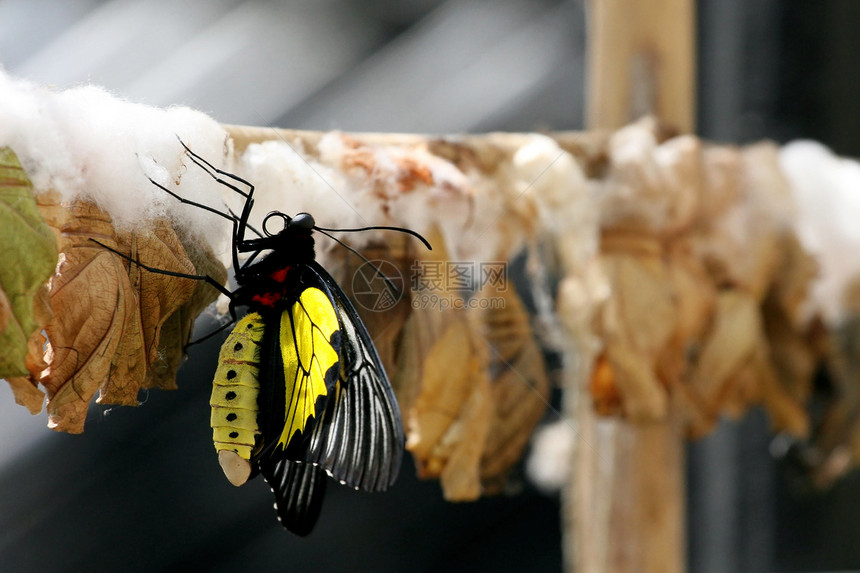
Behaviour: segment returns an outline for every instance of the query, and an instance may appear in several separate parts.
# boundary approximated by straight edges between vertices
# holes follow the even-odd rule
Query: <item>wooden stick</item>
[[[644,115],[654,114],[663,122],[683,132],[693,132],[695,120],[695,84],[694,29],[695,19],[694,4],[688,0],[646,0],[639,2],[627,0],[590,0],[589,5],[587,111],[588,128],[619,128]]]
[[[677,573],[685,570],[684,507],[684,446],[679,423],[672,412],[665,421],[638,425],[622,420],[598,419],[581,378],[571,377],[568,392],[578,398],[569,401],[568,411],[576,421],[584,440],[577,441],[571,482],[565,491],[565,550],[567,569],[579,572],[648,572]],[[690,0],[650,0],[639,2],[619,0],[590,0],[589,5],[589,71],[587,113],[588,129],[621,127],[642,115],[652,114],[678,130],[688,132],[694,128],[694,6]]]

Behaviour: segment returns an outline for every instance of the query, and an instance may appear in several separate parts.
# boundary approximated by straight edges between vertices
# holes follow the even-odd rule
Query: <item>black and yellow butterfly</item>
[[[213,166],[184,145],[187,156],[220,183],[245,197],[241,214],[227,213],[185,199],[152,180],[154,184],[184,203],[210,211],[233,222],[232,259],[238,289],[231,291],[208,276],[172,273],[134,262],[149,271],[206,281],[230,298],[231,315],[236,316],[236,307],[246,306],[249,312],[237,323],[222,346],[210,401],[213,438],[219,461],[228,479],[237,487],[260,472],[274,491],[278,518],[287,529],[299,535],[308,535],[319,515],[328,475],[346,485],[366,491],[383,491],[393,484],[400,468],[404,444],[404,433],[397,401],[369,334],[350,301],[329,274],[315,260],[313,231],[325,233],[335,230],[317,227],[311,215],[304,213],[291,217],[277,211],[267,214],[260,233],[248,224],[254,201],[254,185]],[[266,228],[273,219],[282,220],[282,228],[273,233]],[[406,232],[426,241],[415,232],[397,227],[368,227]],[[248,228],[259,236],[245,239]],[[241,253],[249,254],[244,264],[238,259]]]

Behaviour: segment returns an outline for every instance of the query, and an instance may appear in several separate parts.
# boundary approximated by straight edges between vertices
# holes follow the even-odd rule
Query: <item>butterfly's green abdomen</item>
[[[264,329],[262,318],[258,313],[248,313],[234,328],[222,346],[219,357],[219,365],[215,374],[210,402],[211,410],[210,424],[213,430],[213,439],[216,451],[226,450],[237,453],[243,460],[249,460],[260,432],[257,420],[259,385],[259,374],[260,352]]]

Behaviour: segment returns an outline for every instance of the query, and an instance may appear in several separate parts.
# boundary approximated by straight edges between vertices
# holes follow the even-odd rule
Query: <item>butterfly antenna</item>
[[[371,226],[359,228],[340,229],[313,227],[320,232],[326,231],[331,232],[357,232],[373,230],[390,230],[405,233],[417,238],[421,241],[428,250],[432,250],[432,247],[428,241],[420,234],[410,229],[392,226]],[[327,236],[334,238],[330,235]]]
[[[372,267],[377,275],[381,277],[389,288],[394,292],[400,293],[399,289],[393,285],[389,278],[382,273],[376,266],[359,252],[329,233],[324,229],[313,227],[318,231],[330,238],[357,256]]]

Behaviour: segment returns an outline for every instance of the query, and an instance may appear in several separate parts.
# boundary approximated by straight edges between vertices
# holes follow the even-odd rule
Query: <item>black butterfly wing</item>
[[[275,407],[275,417],[270,411],[262,416],[273,421],[264,434],[269,445],[253,460],[274,492],[279,519],[286,528],[300,535],[307,535],[314,525],[321,509],[327,473],[344,484],[367,491],[383,491],[393,484],[400,467],[404,444],[404,435],[397,401],[370,337],[356,311],[341,289],[321,266],[312,262],[302,266],[299,293],[314,288],[324,292],[337,316],[339,335],[324,346],[339,349],[337,381],[326,396],[321,416],[317,398],[315,408],[309,404],[301,411],[316,414],[306,423],[306,429],[312,429],[309,435],[296,434],[287,447],[278,420],[291,418],[280,405],[285,397],[281,389],[287,380],[279,374],[289,360],[289,344],[296,343],[295,356],[301,355],[301,333],[298,329],[291,335],[283,328],[269,335],[275,368],[273,377],[261,376],[262,395],[272,394],[266,407],[261,401],[261,409]],[[302,310],[313,323],[316,314],[327,306],[317,302],[315,311],[307,304]],[[281,439],[275,448],[271,443],[279,434]]]
[[[391,386],[371,339],[357,312],[341,289],[321,266],[314,262],[308,266],[326,286],[337,309],[341,325],[341,354],[340,375],[334,395],[330,396],[323,418],[316,424],[308,445],[305,459],[324,468],[332,477],[349,486],[367,491],[383,491],[393,484],[398,474],[402,459],[404,444],[404,435],[399,408]]]
[[[277,460],[271,457],[264,457],[259,464],[260,471],[272,489],[275,499],[275,509],[282,525],[295,534],[305,536],[311,532],[319,516],[324,496],[327,478],[324,470],[312,464],[291,461],[284,459]]]
[[[323,468],[304,461],[308,443],[315,427],[322,420],[337,386],[340,371],[342,335],[338,308],[325,284],[313,272],[305,272],[303,267],[296,271],[293,294],[283,306],[266,312],[264,320],[265,327],[260,356],[258,419],[261,437],[258,448],[251,461],[253,470],[262,474],[271,487],[276,501],[275,506],[280,521],[289,530],[299,535],[307,535],[313,527],[321,510],[327,477]]]

